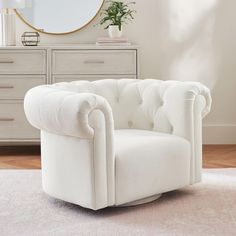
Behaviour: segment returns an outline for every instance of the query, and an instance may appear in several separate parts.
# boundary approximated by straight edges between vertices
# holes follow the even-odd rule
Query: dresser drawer
[[[119,75],[54,75],[52,81],[54,83],[63,82],[67,82],[81,80],[86,80],[91,81],[105,79],[123,79],[121,78],[130,79],[137,79],[136,75],[125,75],[127,76]]]
[[[78,74],[91,74],[89,75],[98,74],[110,74],[129,75],[133,75],[137,74],[136,67],[136,50],[54,50],[53,52],[52,73],[56,75],[61,74],[71,74],[69,75]]]
[[[36,139],[40,138],[39,131],[31,126],[26,119],[24,112],[23,105],[22,103],[2,103],[1,101],[0,106],[0,139]]]
[[[0,74],[46,74],[46,51],[44,50],[0,50]]]
[[[23,76],[12,76],[8,75],[2,76],[0,74],[0,99],[23,99],[27,91],[31,88],[46,83],[46,77],[44,76],[31,76],[27,75]]]

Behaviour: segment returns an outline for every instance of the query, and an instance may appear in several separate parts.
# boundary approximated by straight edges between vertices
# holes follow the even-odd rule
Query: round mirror
[[[74,32],[82,28],[91,22],[95,17],[97,15],[103,4],[104,0],[26,0],[26,4],[25,8],[16,10],[17,15],[28,25],[32,28],[40,32],[51,34],[65,34]]]

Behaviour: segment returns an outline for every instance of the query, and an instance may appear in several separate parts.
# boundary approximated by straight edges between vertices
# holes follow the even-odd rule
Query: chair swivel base
[[[143,204],[152,202],[158,199],[162,196],[162,194],[158,194],[156,195],[142,199],[127,203],[120,205],[115,206],[117,207],[121,207],[134,206]]]

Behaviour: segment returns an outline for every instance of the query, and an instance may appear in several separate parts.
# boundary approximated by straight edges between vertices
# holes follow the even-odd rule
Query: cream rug
[[[168,193],[155,202],[140,206],[125,208],[109,208],[95,212],[67,203],[49,197],[41,191],[41,180],[40,171],[34,170],[0,170],[0,236],[23,235],[29,236],[38,235],[80,235],[150,235],[179,236],[177,235],[202,236],[227,236],[236,235],[236,169],[217,169],[215,170],[204,170],[203,182],[178,191]]]

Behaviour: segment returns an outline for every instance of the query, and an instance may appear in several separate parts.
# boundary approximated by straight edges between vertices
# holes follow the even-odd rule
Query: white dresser
[[[26,91],[35,86],[42,84],[47,84],[65,81],[82,80],[93,80],[111,78],[138,78],[138,52],[136,46],[120,47],[107,47],[91,45],[72,45],[68,46],[26,47],[0,47],[0,145],[19,144],[31,144],[39,142],[39,131],[30,126],[25,117],[23,107],[23,99]]]

